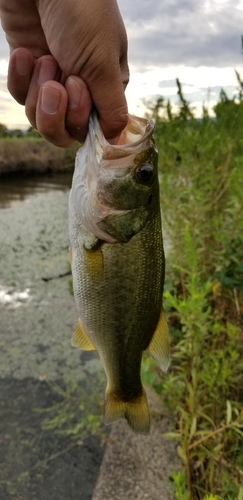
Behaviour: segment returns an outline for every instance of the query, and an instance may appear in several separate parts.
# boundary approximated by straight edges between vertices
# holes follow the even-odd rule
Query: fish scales
[[[131,156],[130,147],[135,149],[142,144],[142,153],[132,154],[132,163],[124,169],[113,166],[113,178],[100,155],[100,145],[104,158],[110,150],[114,156],[109,165],[116,160],[116,145],[112,148],[103,137],[97,119],[90,125],[91,130],[88,142],[84,147],[93,148],[91,156],[82,152],[81,161],[77,157],[72,189],[70,195],[70,209],[69,220],[74,294],[79,317],[79,321],[73,337],[73,345],[82,348],[93,348],[97,349],[107,377],[105,412],[105,421],[109,423],[124,416],[135,432],[147,433],[149,429],[149,415],[145,392],[142,386],[140,375],[142,354],[147,349],[165,371],[167,369],[169,358],[169,343],[167,326],[162,307],[162,298],[165,264],[162,238],[157,165],[157,156],[151,153],[152,133],[146,135],[147,121],[131,117],[127,135],[123,133],[125,140],[138,120],[140,134],[138,140],[130,143],[125,158]],[[85,205],[80,208],[84,196],[88,194],[90,188],[89,198],[92,206],[90,216]],[[92,178],[92,165],[97,161],[96,170]],[[94,145],[98,135],[99,149]],[[85,174],[89,179],[89,185],[85,184]],[[131,210],[129,210],[129,195],[131,199]],[[118,147],[126,150],[126,144]],[[146,170],[140,177],[141,170]],[[149,121],[150,129],[154,129]],[[103,205],[99,207],[101,198]]]

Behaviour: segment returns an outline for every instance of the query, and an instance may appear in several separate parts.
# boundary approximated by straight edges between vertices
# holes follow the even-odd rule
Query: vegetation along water
[[[170,103],[160,99],[152,112],[157,125],[157,142],[159,150],[159,165],[161,173],[161,203],[165,229],[169,236],[171,247],[168,257],[164,301],[172,339],[172,365],[168,376],[161,378],[152,362],[148,358],[144,365],[144,376],[166,400],[175,415],[176,423],[175,429],[170,435],[180,443],[178,450],[185,469],[173,475],[177,498],[181,500],[198,499],[239,500],[243,498],[243,328],[243,195],[243,83],[237,73],[239,88],[238,94],[235,99],[230,100],[222,89],[220,100],[215,107],[216,119],[210,119],[205,106],[201,121],[194,118],[193,111],[183,95],[181,84],[177,80],[180,108],[176,114],[172,114]]]
[[[185,98],[179,81],[177,81],[180,106],[177,112],[173,112],[170,103],[160,98],[148,113],[156,122],[156,140],[159,152],[160,191],[164,230],[169,237],[170,245],[167,261],[164,302],[172,343],[171,350],[172,362],[168,375],[162,376],[156,365],[149,357],[145,357],[142,367],[143,381],[151,384],[167,403],[175,416],[175,428],[171,429],[170,437],[179,443],[178,450],[184,467],[172,475],[175,488],[175,500],[243,500],[243,321],[242,317],[243,299],[243,126],[243,83],[238,73],[238,95],[230,100],[222,89],[218,103],[215,107],[216,119],[209,118],[206,105],[202,110],[202,119],[196,119],[193,110]],[[1,139],[0,148],[4,142],[11,139]],[[75,153],[69,153],[72,162]]]

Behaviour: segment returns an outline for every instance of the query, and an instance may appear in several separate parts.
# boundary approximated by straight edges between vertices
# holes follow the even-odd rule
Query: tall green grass
[[[159,151],[159,164],[161,179],[161,202],[165,232],[170,242],[164,300],[172,338],[172,365],[168,375],[162,379],[154,364],[147,359],[144,374],[166,400],[175,415],[175,431],[169,434],[179,442],[178,450],[185,469],[174,474],[175,497],[183,500],[210,499],[238,500],[243,499],[243,303],[243,102],[242,98],[243,84],[237,73],[239,88],[237,99],[230,100],[222,90],[219,103],[215,107],[216,119],[211,119],[204,106],[201,120],[196,120],[189,104],[184,98],[180,82],[177,81],[180,106],[177,114],[172,114],[170,103],[159,100],[153,111],[153,117],[156,122],[156,140]]]

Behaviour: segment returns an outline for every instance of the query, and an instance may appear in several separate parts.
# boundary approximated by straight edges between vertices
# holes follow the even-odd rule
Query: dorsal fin
[[[95,349],[84,330],[80,320],[79,318],[71,340],[72,345],[82,350],[93,350]]]

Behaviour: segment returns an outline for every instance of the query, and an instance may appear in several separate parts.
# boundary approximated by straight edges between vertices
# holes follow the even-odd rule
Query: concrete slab
[[[160,398],[152,391],[146,389],[151,415],[151,430],[148,436],[134,434],[130,429],[124,420],[116,421],[113,425],[101,466],[100,472],[92,498],[92,500],[172,500],[173,496],[173,488],[170,482],[170,476],[173,471],[178,469],[181,465],[176,450],[177,444],[173,441],[164,437],[163,434],[171,429],[172,421],[167,409],[163,404]]]

